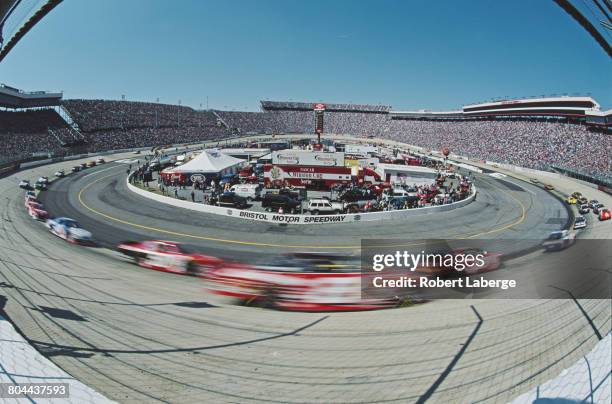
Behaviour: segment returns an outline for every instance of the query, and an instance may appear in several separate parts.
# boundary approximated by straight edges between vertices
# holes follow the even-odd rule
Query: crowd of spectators
[[[584,125],[554,121],[514,120],[492,120],[448,121],[391,119],[388,106],[372,105],[329,104],[324,117],[325,133],[386,138],[434,150],[447,147],[454,153],[474,158],[538,169],[549,169],[551,165],[609,179],[612,171],[612,138],[608,132],[592,132]],[[64,100],[63,105],[80,129],[87,151],[98,151],[179,143],[186,143],[225,138],[232,134],[275,133],[312,133],[314,126],[312,103],[262,101],[262,112],[199,111],[188,107],[155,103],[94,100]],[[24,112],[12,112],[0,111],[0,159],[4,160],[38,152],[61,154],[69,153],[57,138],[71,139],[66,122],[52,109]],[[54,128],[57,137],[49,133],[48,128]]]
[[[141,102],[102,100],[87,100],[78,99],[74,100],[64,100],[63,105],[83,132],[88,132],[115,129],[180,127],[209,127],[218,125],[217,118],[213,113],[206,111],[198,111],[186,106]]]
[[[205,128],[194,127],[178,128],[137,128],[122,130],[111,130],[91,132],[86,134],[87,144],[88,150],[94,151],[127,149],[128,148],[149,147],[163,145],[190,143],[206,140],[212,140],[226,138],[227,131],[224,128],[214,127]]]
[[[8,161],[28,157],[37,153],[62,153],[62,148],[61,143],[56,137],[49,133],[49,129],[55,130],[61,133],[67,126],[64,120],[52,109],[42,109],[38,110],[33,110],[13,112],[5,111],[0,111],[0,161]]]
[[[377,137],[395,140],[437,151],[446,146],[454,153],[473,158],[543,170],[554,166],[569,169],[604,178],[610,178],[612,170],[611,156],[612,150],[612,136],[608,133],[591,131],[584,125],[552,121],[518,120],[482,120],[460,121],[410,120],[391,119],[389,115],[384,113],[340,112],[326,111],[324,119],[325,132],[332,134],[348,134],[365,137]],[[233,131],[244,133],[312,133],[314,125],[313,112],[297,110],[272,110],[258,113],[230,112],[216,111]]]

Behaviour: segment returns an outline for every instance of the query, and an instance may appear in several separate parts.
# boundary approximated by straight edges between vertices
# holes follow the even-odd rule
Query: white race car
[[[64,217],[57,217],[59,218],[48,219],[45,225],[49,228],[50,232],[72,243],[87,244],[92,243],[92,235],[89,231],[82,229],[76,221],[72,219]]]
[[[19,187],[23,189],[31,189],[31,185],[29,181],[27,180],[21,180],[19,183]]]
[[[542,243],[542,247],[547,251],[556,251],[565,249],[574,244],[576,240],[576,234],[571,232],[567,230],[557,231],[551,232],[546,240]]]
[[[582,229],[587,227],[587,225],[586,218],[583,216],[578,216],[575,218],[574,225],[574,229]]]

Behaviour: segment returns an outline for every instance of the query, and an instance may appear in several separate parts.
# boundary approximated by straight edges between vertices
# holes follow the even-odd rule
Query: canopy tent
[[[180,166],[164,169],[161,174],[165,179],[176,179],[182,182],[192,182],[196,180],[190,180],[194,174],[200,174],[199,178],[205,177],[209,178],[220,177],[225,175],[237,173],[245,162],[245,160],[240,159],[224,154],[214,148],[213,150],[204,150],[198,155],[188,162]]]

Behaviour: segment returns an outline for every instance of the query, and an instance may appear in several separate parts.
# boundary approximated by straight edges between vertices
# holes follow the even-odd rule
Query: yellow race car
[[[577,203],[577,201],[576,197],[572,196],[568,196],[565,201],[567,202],[565,203],[572,205]]]

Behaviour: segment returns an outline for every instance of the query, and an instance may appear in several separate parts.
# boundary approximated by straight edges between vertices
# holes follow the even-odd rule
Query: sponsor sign
[[[284,150],[280,151],[276,151],[272,153],[272,163],[276,165],[291,165],[314,166],[333,166],[344,167],[344,152],[338,152],[333,153],[327,152],[315,152],[304,150]]]
[[[242,218],[278,223],[308,224],[321,223],[340,223],[349,222],[354,220],[354,215],[326,215],[322,216],[302,215],[284,215],[280,214],[245,211],[240,211],[238,216]]]
[[[190,178],[190,179],[192,183],[199,182],[204,182],[205,180],[205,176],[202,174],[192,174]]]

